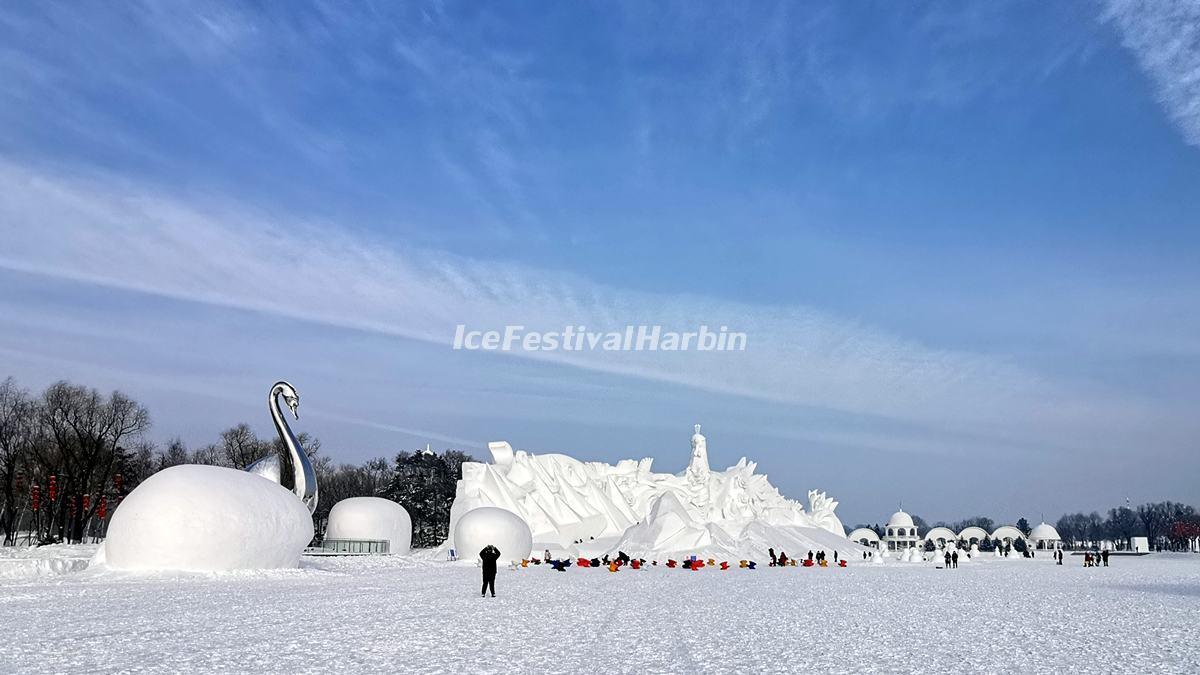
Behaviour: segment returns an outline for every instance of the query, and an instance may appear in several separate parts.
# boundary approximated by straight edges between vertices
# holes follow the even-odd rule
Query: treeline
[[[1111,541],[1119,548],[1126,548],[1131,537],[1146,537],[1151,547],[1156,550],[1190,550],[1193,541],[1200,537],[1200,517],[1195,508],[1189,505],[1168,501],[1141,504],[1137,507],[1123,506],[1110,509],[1104,517],[1099,512],[1066,514],[1059,519],[1055,526],[1065,544],[1074,547],[1093,547],[1104,541]]]
[[[284,451],[278,436],[262,439],[244,422],[224,430],[215,442],[191,449],[178,437],[159,447],[144,436],[151,424],[148,409],[118,391],[105,396],[95,390],[65,382],[54,383],[37,396],[20,388],[11,377],[0,383],[0,530],[4,544],[94,541],[104,537],[110,517],[124,496],[155,472],[180,464],[205,464],[242,470],[260,458]],[[413,546],[437,546],[446,539],[450,509],[463,462],[473,459],[461,451],[398,453],[392,462],[380,457],[358,464],[336,464],[321,452],[321,441],[303,431],[296,435],[314,467],[320,491],[319,507],[313,516],[318,539],[322,536],[332,505],[348,497],[377,496],[395,500],[407,509],[413,521]]]

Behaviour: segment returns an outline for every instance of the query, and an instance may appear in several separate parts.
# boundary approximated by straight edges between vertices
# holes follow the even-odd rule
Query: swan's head
[[[282,395],[284,401],[293,414],[294,418],[298,419],[298,414],[299,396],[293,386],[284,381],[280,381],[274,386],[273,391],[278,395]]]

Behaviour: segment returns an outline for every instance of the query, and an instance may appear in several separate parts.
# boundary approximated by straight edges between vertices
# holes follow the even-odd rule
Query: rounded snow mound
[[[297,567],[302,551],[314,535],[311,517],[306,507],[292,492],[260,476],[227,468],[197,465],[180,465],[157,472],[133,490],[114,512],[102,553],[97,555],[109,568],[131,570],[219,571]]]
[[[490,544],[495,546],[501,553],[499,561],[504,562],[529,558],[532,551],[532,533],[530,527],[521,517],[510,511],[497,507],[480,507],[467,512],[455,523],[453,538],[455,547],[461,558],[470,559],[477,557],[479,551]]]
[[[389,542],[389,553],[407,555],[411,549],[412,524],[409,514],[400,504],[386,499],[374,497],[355,497],[339,501],[331,509],[325,534],[325,539],[385,540]]]

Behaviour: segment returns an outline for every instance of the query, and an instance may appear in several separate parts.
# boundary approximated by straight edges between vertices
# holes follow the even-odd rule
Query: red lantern
[[[85,494],[82,498],[82,509],[85,513],[89,510],[90,506],[91,499],[90,495]]]
[[[41,493],[40,486],[36,485],[31,485],[31,506],[33,511],[36,512],[40,510],[40,499]]]
[[[99,503],[97,509],[97,514],[101,521],[107,518],[107,496],[102,495],[99,500]]]
[[[52,474],[49,478],[49,485],[48,496],[50,501],[52,502],[56,501],[57,497],[57,476]]]

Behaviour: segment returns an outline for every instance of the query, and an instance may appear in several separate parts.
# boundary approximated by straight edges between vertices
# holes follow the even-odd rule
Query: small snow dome
[[[887,522],[887,527],[914,527],[914,522],[909,514],[901,510],[894,513]]]
[[[1029,539],[1034,540],[1060,540],[1059,534],[1054,527],[1044,522],[1034,527],[1030,532]]]
[[[389,541],[388,552],[392,554],[406,555],[410,552],[412,531],[411,519],[406,510],[399,504],[390,500],[374,497],[355,497],[339,501],[331,509],[325,534],[326,540],[354,540]]]
[[[1055,528],[1043,521],[1042,523],[1032,529],[1028,538],[1035,548],[1043,550],[1048,549],[1057,549],[1061,547],[1061,539],[1059,534]]]
[[[528,525],[521,517],[510,511],[497,507],[480,507],[467,512],[454,525],[453,539],[459,558],[468,560],[476,558],[482,549],[490,544],[500,550],[500,562],[517,561],[528,558],[532,551],[532,532]]]

